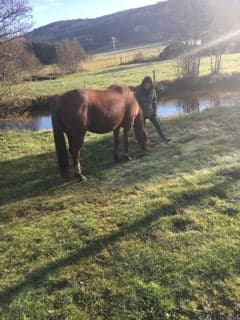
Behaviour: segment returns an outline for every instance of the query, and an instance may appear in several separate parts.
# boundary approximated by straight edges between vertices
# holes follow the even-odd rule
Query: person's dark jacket
[[[140,85],[136,88],[135,95],[136,98],[143,112],[144,119],[145,118],[149,118],[156,112],[157,102],[157,96],[156,92],[154,88],[152,79],[149,77],[145,77]],[[149,90],[145,90],[144,86],[146,82],[151,83],[151,86]]]

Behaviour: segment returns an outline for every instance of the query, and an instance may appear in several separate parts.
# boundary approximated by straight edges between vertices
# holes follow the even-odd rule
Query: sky
[[[45,25],[49,23],[61,20],[75,19],[82,18],[92,18],[119,11],[127,9],[134,8],[159,2],[159,0],[28,0],[33,9],[33,28],[36,28],[40,26]]]

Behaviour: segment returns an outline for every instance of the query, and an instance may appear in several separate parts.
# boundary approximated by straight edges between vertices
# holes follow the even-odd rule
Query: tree
[[[239,37],[239,18],[240,8],[238,4],[227,0],[222,0],[217,2],[213,2],[211,7],[212,15],[212,20],[210,25],[208,34],[207,38],[210,49],[210,65],[212,74],[217,74],[221,71],[222,63],[222,56],[225,51],[230,47],[232,41]]]
[[[188,78],[193,79],[199,77],[199,72],[201,57],[201,51],[199,48],[205,35],[207,31],[208,26],[210,22],[208,10],[208,2],[205,0],[181,0],[183,1],[175,0],[169,0],[170,16],[169,23],[170,21],[169,29],[172,33],[170,35],[173,41],[181,42],[183,46],[183,52],[177,59],[177,75],[182,78]]]
[[[28,42],[28,46],[29,50],[33,52],[40,61],[42,64],[47,65],[56,64],[57,62],[57,52],[56,45],[55,43],[47,42],[36,42],[32,41],[34,42]]]
[[[80,66],[80,63],[84,61],[86,56],[84,50],[80,45],[79,40],[75,38],[73,39],[66,39],[59,43],[58,42],[57,49],[57,63],[60,69],[64,73],[73,73],[78,71]]]
[[[14,40],[19,37],[27,31],[30,26],[31,18],[31,9],[28,4],[27,0],[0,0],[0,80],[3,81],[3,80],[10,81],[14,73],[16,76],[16,70],[14,70],[16,65],[16,59],[18,59],[22,52],[21,44]]]
[[[216,74],[220,72],[222,64],[222,55],[228,48],[233,40],[237,38],[240,34],[240,9],[239,0],[180,0],[169,0],[170,16],[168,29],[170,30],[169,36],[174,41],[180,42],[184,45],[184,50],[183,54],[179,55],[177,59],[177,75],[182,78],[188,78],[193,79],[199,77],[199,69],[202,56],[210,54],[210,62],[211,72]]]
[[[0,43],[0,53],[1,57],[0,64],[0,81],[7,83],[19,82],[21,79],[22,71],[26,72],[27,71],[31,72],[36,70],[40,66],[40,62],[36,57],[33,52],[29,51],[25,39],[21,38],[17,39],[13,39],[10,41]]]
[[[26,0],[0,0],[0,41],[2,42],[7,41],[22,35],[27,31],[31,24],[31,9]]]

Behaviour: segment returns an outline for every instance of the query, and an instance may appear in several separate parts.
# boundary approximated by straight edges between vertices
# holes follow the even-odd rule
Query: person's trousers
[[[156,114],[155,113],[149,117],[148,118],[152,123],[156,129],[160,136],[163,140],[166,140],[166,138],[161,128],[161,126],[160,121]]]

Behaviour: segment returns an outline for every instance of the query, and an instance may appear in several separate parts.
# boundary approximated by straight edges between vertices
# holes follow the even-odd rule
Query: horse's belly
[[[99,125],[99,126],[97,125],[93,125],[95,126],[89,126],[88,131],[95,133],[102,134],[107,133],[112,131],[118,127],[117,125],[107,125],[103,126]]]
[[[111,119],[111,120],[106,117],[98,117],[95,121],[91,121],[88,128],[88,131],[90,131],[94,133],[97,133],[102,134],[110,132],[114,130],[121,125],[122,119],[116,118],[118,119]]]
[[[93,133],[100,134],[110,133],[108,132],[114,131],[112,130],[107,130],[99,129],[99,130],[94,128],[94,129],[89,128],[88,132],[89,131]]]

